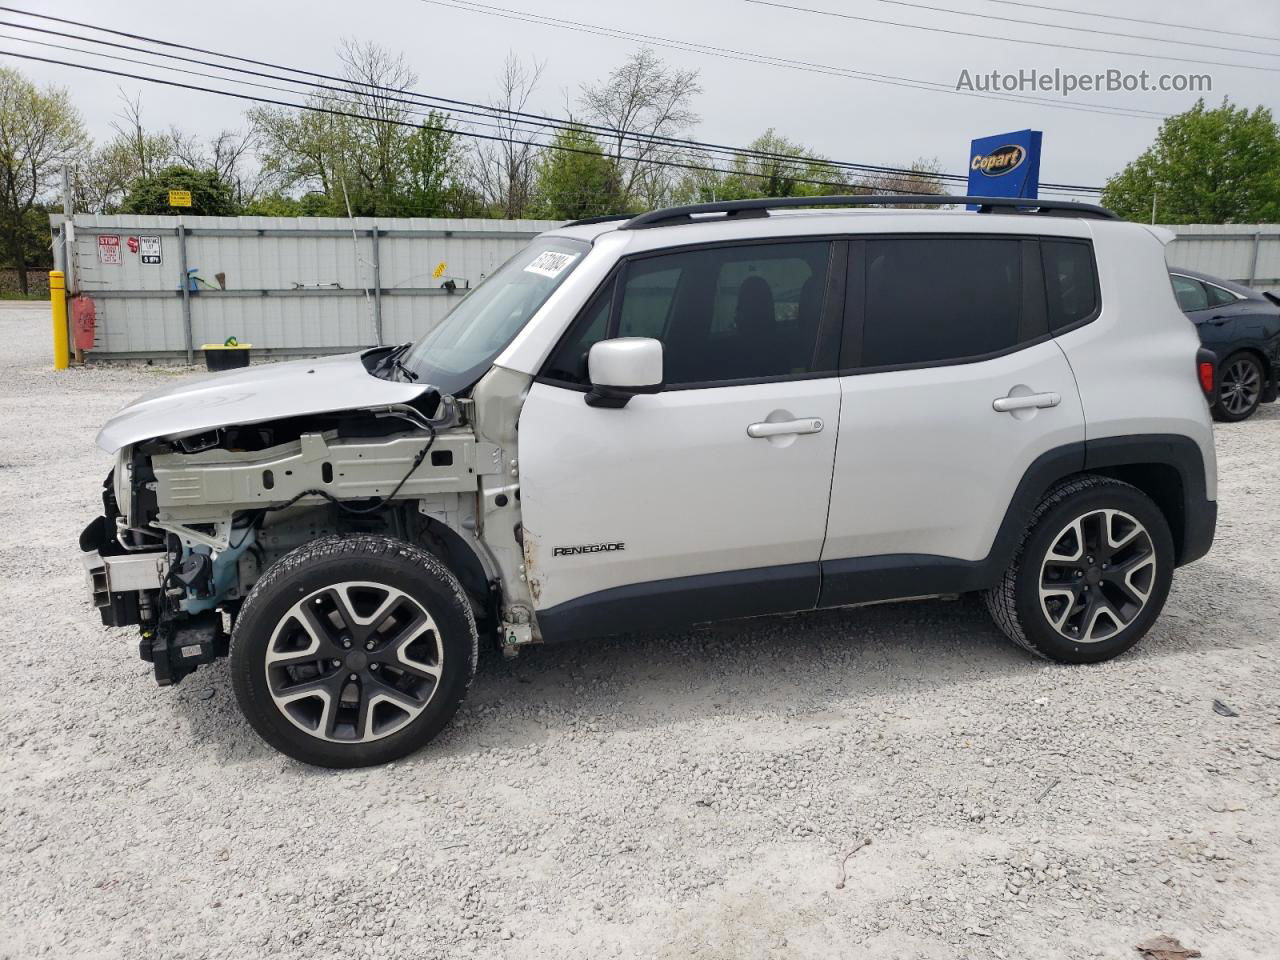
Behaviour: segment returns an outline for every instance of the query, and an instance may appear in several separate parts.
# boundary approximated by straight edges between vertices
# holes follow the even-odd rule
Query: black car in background
[[[1277,396],[1277,379],[1280,375],[1280,299],[1273,294],[1259,292],[1240,284],[1184,268],[1169,268],[1177,303],[1195,325],[1203,345],[1218,357],[1217,394],[1211,410],[1216,420],[1230,422],[1244,420],[1253,414],[1260,403],[1274,401]]]

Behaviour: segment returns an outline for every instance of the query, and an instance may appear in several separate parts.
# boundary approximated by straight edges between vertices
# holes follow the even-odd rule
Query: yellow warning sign
[[[192,193],[188,190],[178,190],[172,189],[168,191],[168,202],[170,207],[192,207]]]

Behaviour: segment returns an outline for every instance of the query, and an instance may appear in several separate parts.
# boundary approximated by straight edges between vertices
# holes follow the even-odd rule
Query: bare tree
[[[490,105],[496,116],[495,140],[477,140],[472,173],[485,205],[498,209],[507,218],[525,217],[532,202],[538,147],[536,137],[543,127],[521,118],[541,77],[545,64],[533,60],[526,66],[513,52],[508,54],[499,78],[498,93]]]
[[[865,184],[871,193],[886,195],[941,195],[946,192],[940,177],[941,167],[937,158],[918,158],[909,165],[906,172],[877,174],[868,178]],[[905,209],[921,208],[919,204],[903,204],[895,206]]]
[[[124,106],[110,126],[117,134],[112,143],[120,152],[131,159],[133,178],[150,177],[172,160],[174,156],[171,139],[161,134],[148,133],[143,122],[140,93],[131,98],[120,88],[119,96]]]
[[[243,205],[252,200],[257,193],[262,179],[261,170],[249,168],[249,159],[256,143],[256,130],[252,126],[246,131],[224,129],[206,141],[173,125],[168,134],[172,158],[182,165],[199,170],[210,170],[234,191],[237,203]]]
[[[360,186],[376,195],[387,195],[395,191],[401,179],[405,142],[410,132],[406,125],[411,119],[404,100],[419,79],[401,54],[395,54],[374,43],[344,40],[337,51],[346,81],[348,103],[342,108],[358,115],[360,119],[353,120],[354,142],[360,148],[350,152],[350,172],[359,179]]]
[[[598,86],[583,86],[580,97],[584,113],[595,123],[611,128],[614,132],[608,136],[609,152],[620,172],[620,199],[623,204],[637,201],[652,206],[670,187],[670,179],[661,162],[679,156],[680,151],[660,138],[676,136],[694,126],[699,119],[690,104],[701,91],[698,71],[669,68],[650,48],[642,48]]]
[[[344,76],[343,89],[319,88],[312,93],[307,103],[323,112],[302,113],[276,108],[254,108],[249,114],[256,138],[255,146],[272,188],[289,191],[306,189],[323,193],[332,206],[366,216],[396,211],[404,188],[408,144],[422,118],[406,104],[418,79],[403,57],[375,44],[346,40],[337,49]]]
[[[132,182],[153,175],[175,160],[175,135],[148,131],[144,123],[140,94],[131,97],[122,89],[118,89],[122,108],[110,125],[115,134],[110,140],[78,161],[71,170],[74,199],[76,208],[97,213],[111,213],[118,209]]]

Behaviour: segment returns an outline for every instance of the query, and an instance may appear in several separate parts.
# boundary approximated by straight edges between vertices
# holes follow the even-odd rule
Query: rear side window
[[[865,303],[861,364],[865,367],[898,366],[956,361],[1010,349],[1018,344],[1022,304],[1022,245],[1018,240],[965,237],[868,240],[866,247]]]
[[[664,377],[668,386],[690,386],[835,372],[835,358],[817,346],[832,248],[827,240],[760,244],[744,244],[673,252],[629,261],[620,275],[598,293],[549,358],[542,375],[549,380],[576,385],[588,384],[587,358],[592,344],[611,337],[650,337],[662,341],[664,349]]]
[[[1049,329],[1054,332],[1091,319],[1098,310],[1098,283],[1091,245],[1085,242],[1046,239],[1040,241],[1044,273]]]
[[[1171,281],[1179,307],[1185,312],[1192,312],[1205,309],[1209,306],[1209,299],[1205,286],[1198,281],[1191,278],[1179,275],[1171,275]]]

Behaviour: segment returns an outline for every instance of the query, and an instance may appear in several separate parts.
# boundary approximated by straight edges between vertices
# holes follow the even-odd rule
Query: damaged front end
[[[157,683],[168,686],[228,653],[227,622],[233,624],[241,605],[272,562],[320,537],[374,533],[423,546],[446,562],[472,597],[478,624],[508,645],[534,641],[520,539],[519,493],[514,458],[503,445],[481,437],[471,401],[442,398],[432,390],[419,405],[404,404],[227,427],[133,443],[119,450],[103,491],[103,514],[85,528],[80,541],[95,605],[107,626],[138,626],[141,658],[153,664]]]
[[[214,603],[213,560],[208,553],[188,553],[184,559],[179,543],[166,543],[167,538],[155,531],[130,527],[128,510],[146,510],[139,501],[150,493],[148,481],[124,484],[130,500],[136,501],[120,510],[116,478],[133,476],[132,449],[127,447],[103,486],[104,513],[88,524],[80,536],[80,547],[93,602],[105,626],[139,626],[139,656],[153,665],[158,684],[173,685],[198,667],[227,655],[229,642],[220,613],[212,605],[195,606],[202,598]]]

